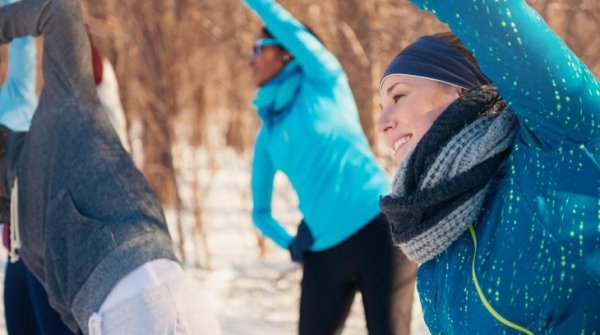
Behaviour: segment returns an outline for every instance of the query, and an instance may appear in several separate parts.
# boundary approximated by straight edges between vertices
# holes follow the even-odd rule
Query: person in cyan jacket
[[[259,87],[253,103],[263,123],[256,139],[252,173],[253,219],[260,231],[281,247],[290,251],[293,260],[303,263],[303,272],[299,328],[300,334],[334,334],[340,331],[348,314],[356,291],[361,291],[364,303],[369,334],[408,334],[410,321],[415,266],[393,247],[389,224],[379,209],[379,197],[389,192],[389,179],[374,157],[360,124],[356,105],[345,73],[339,62],[323,45],[316,36],[273,0],[247,0],[246,4],[259,16],[265,25],[254,45],[251,65],[255,83]],[[295,236],[287,232],[272,216],[271,207],[273,182],[276,171],[284,172],[296,190],[303,219]],[[392,308],[403,311],[392,320]]]
[[[404,49],[390,63],[381,82],[382,113],[377,125],[401,162],[390,194],[381,200],[382,209],[392,223],[394,239],[411,259],[419,263],[417,283],[426,322],[432,334],[596,334],[600,328],[600,110],[600,83],[588,68],[523,0],[503,1],[481,0],[451,2],[436,0],[412,0],[420,7],[428,10],[447,23],[466,47],[449,33],[422,37]]]
[[[101,108],[93,79],[90,46],[86,33],[79,0],[23,0],[0,8],[0,43],[4,44],[24,35],[44,36],[43,73],[44,85],[29,130],[22,143],[19,156],[11,160],[8,185],[11,203],[11,254],[21,259],[46,289],[51,306],[58,311],[66,325],[73,331],[80,329],[85,334],[169,334],[174,333],[219,334],[218,326],[195,284],[184,272],[176,256],[160,204],[147,182],[135,166]]]

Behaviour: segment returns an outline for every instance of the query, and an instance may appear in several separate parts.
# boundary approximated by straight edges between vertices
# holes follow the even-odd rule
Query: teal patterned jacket
[[[502,177],[496,184],[486,201],[483,212],[475,226],[464,234],[443,253],[420,267],[418,271],[418,287],[426,322],[432,334],[600,334],[600,84],[588,68],[523,0],[476,0],[464,1],[430,0],[412,0],[420,7],[429,11],[446,23],[474,54],[484,72],[492,79],[511,108],[519,116],[520,130]]]

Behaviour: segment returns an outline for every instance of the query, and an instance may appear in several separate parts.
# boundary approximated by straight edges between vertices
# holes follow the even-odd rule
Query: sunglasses
[[[261,55],[263,51],[264,47],[271,46],[280,46],[280,45],[276,40],[269,38],[262,38],[255,41],[252,50],[250,57],[253,59]]]

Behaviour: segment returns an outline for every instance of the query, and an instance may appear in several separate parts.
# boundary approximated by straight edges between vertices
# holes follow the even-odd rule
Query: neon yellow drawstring
[[[473,242],[474,246],[474,250],[472,262],[472,275],[473,281],[480,299],[485,307],[492,316],[500,322],[505,325],[526,334],[530,335],[534,335],[534,333],[523,327],[511,322],[495,311],[488,301],[485,297],[481,289],[476,275],[475,268],[475,264],[477,248],[477,241],[474,228],[473,228],[472,224],[468,226]]]

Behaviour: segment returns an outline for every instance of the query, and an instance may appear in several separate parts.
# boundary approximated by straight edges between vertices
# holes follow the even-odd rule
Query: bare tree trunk
[[[260,28],[260,21],[237,0],[172,0],[154,1],[132,0],[110,0],[100,1],[84,0],[88,8],[88,21],[98,46],[114,64],[129,126],[143,130],[142,141],[137,141],[134,154],[143,151],[143,171],[163,203],[180,210],[182,206],[173,159],[172,146],[178,139],[173,129],[180,113],[198,113],[197,130],[200,137],[206,136],[207,130],[215,124],[224,129],[219,142],[246,154],[252,147],[259,121],[249,103],[254,91],[248,68],[248,51]],[[447,30],[445,26],[410,4],[393,0],[339,0],[327,2],[312,0],[281,0],[282,4],[302,20],[311,24],[344,65],[358,105],[360,119],[369,142],[377,153],[374,121],[378,113],[377,83],[385,65],[401,48],[421,35]],[[528,0],[559,34],[590,67],[596,75],[600,75],[600,3],[596,0]],[[200,235],[205,254],[209,255],[204,224],[202,220],[202,194],[198,193],[195,199],[196,221],[194,229]],[[176,228],[180,235],[179,248],[182,257],[186,258],[184,246],[185,232],[180,221]],[[215,155],[221,148],[208,148],[211,165],[214,170]],[[259,253],[266,253],[264,239],[258,238]],[[196,179],[196,192],[200,192],[202,180]],[[194,146],[207,145],[199,140]]]
[[[117,15],[122,15],[119,22],[126,27],[125,31],[130,31],[130,39],[126,46],[136,45],[138,62],[134,63],[128,70],[128,75],[134,74],[145,86],[137,89],[138,97],[137,103],[139,116],[143,123],[144,163],[143,170],[150,184],[163,204],[173,206],[177,212],[176,225],[179,237],[179,250],[182,261],[186,261],[185,245],[185,234],[180,219],[180,213],[182,202],[179,193],[173,161],[172,150],[173,139],[170,121],[177,113],[179,109],[177,98],[177,91],[178,87],[176,67],[178,59],[175,52],[167,52],[175,46],[172,31],[175,20],[173,14],[174,0],[169,1],[151,2],[140,0],[126,0],[118,3]]]
[[[199,169],[196,170],[194,184],[194,206],[195,204],[194,213],[195,220],[194,233],[194,243],[196,254],[196,267],[201,267],[201,261],[202,257],[205,261],[205,267],[208,271],[213,269],[212,260],[208,244],[208,239],[204,224],[204,221],[202,215],[203,212],[202,207],[202,196],[201,192],[202,182],[199,173]],[[200,250],[203,250],[203,257],[200,256]],[[197,157],[195,160],[196,164],[200,163]],[[198,245],[198,239],[200,239],[201,246]]]
[[[196,254],[196,266],[200,268],[201,264],[200,259],[203,258],[205,261],[205,268],[209,270],[213,269],[211,256],[208,244],[208,239],[203,218],[203,208],[202,181],[200,173],[201,160],[197,148],[201,147],[206,142],[204,132],[201,130],[206,129],[207,116],[205,93],[205,87],[202,83],[197,88],[193,97],[196,103],[197,110],[193,112],[191,120],[194,120],[193,132],[192,137],[191,144],[194,149],[194,156],[195,154],[194,165],[195,170],[194,177],[194,215],[195,219],[194,232],[194,243]],[[204,257],[200,256],[200,250],[202,250]],[[199,240],[201,245],[197,245]],[[212,155],[209,151],[208,156]]]
[[[357,105],[362,126],[368,140],[372,147],[375,147],[375,133],[374,112],[375,108],[374,93],[375,81],[372,70],[372,60],[371,55],[372,45],[372,26],[374,10],[374,0],[338,0],[337,4],[340,15],[340,21],[338,24],[338,32],[341,40],[346,41],[345,45],[350,46],[338,55],[340,59],[347,71],[350,83]]]

